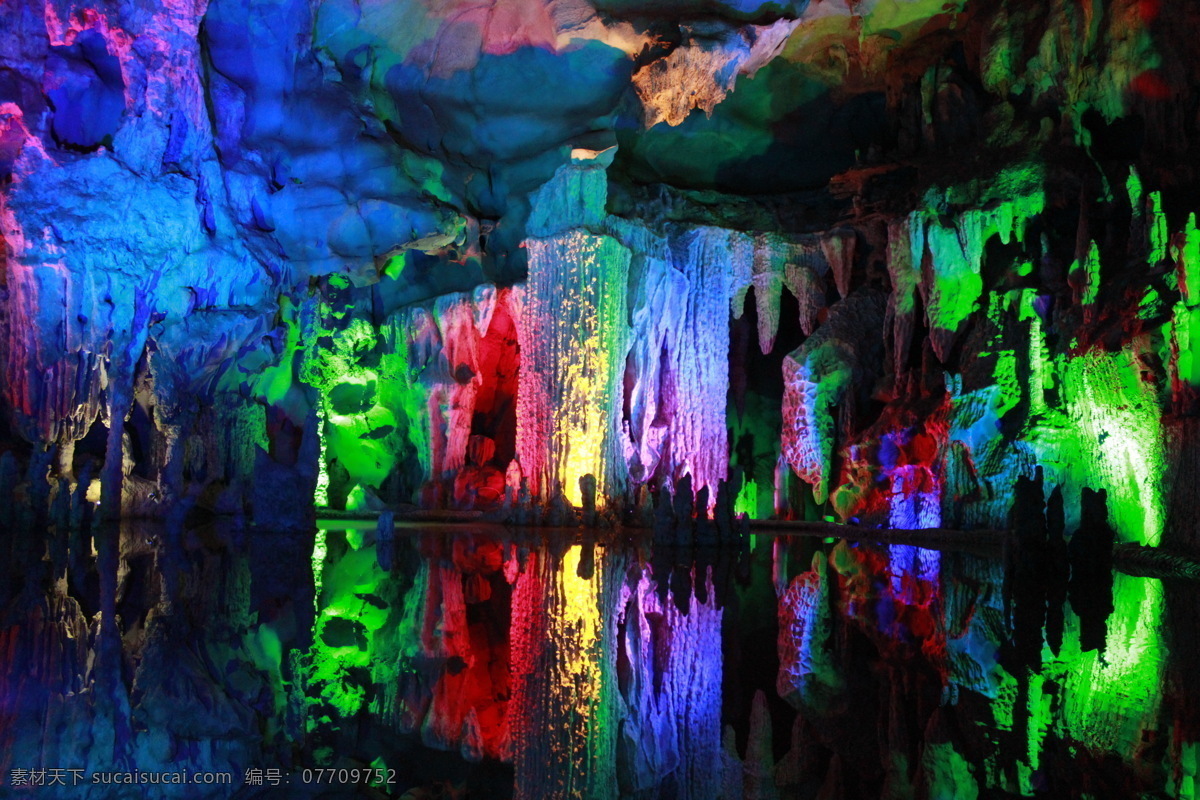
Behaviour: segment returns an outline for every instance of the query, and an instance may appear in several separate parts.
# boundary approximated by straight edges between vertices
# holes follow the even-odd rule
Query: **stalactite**
[[[787,253],[779,253],[778,243],[760,235],[755,242],[752,281],[757,313],[757,329],[759,344],[762,353],[767,354],[773,349],[779,325],[781,295],[783,288],[786,264],[778,257]],[[735,293],[734,307],[734,317],[740,313],[741,309],[737,307],[737,298]]]
[[[774,779],[774,763],[770,718],[764,694],[761,690],[755,693],[750,716],[748,744],[744,761],[744,778],[741,796],[749,800],[778,800],[779,796]]]
[[[51,725],[38,736],[18,737],[17,721],[31,713],[42,719],[67,720],[95,695],[85,681],[88,671],[88,623],[75,599],[56,596],[35,606],[23,621],[8,624],[0,630],[0,654],[5,667],[0,673],[0,719],[5,722],[0,735],[3,745],[0,767],[9,770],[25,763],[35,763],[42,757],[59,756],[64,767],[80,768],[88,763],[88,754],[73,748],[70,742],[59,741],[60,731]],[[111,763],[98,751],[92,758],[99,765]]]
[[[1175,237],[1176,244],[1170,248],[1176,262],[1176,277],[1180,291],[1180,299],[1173,312],[1171,359],[1170,367],[1174,406],[1177,413],[1188,415],[1195,413],[1200,404],[1200,360],[1195,357],[1193,350],[1200,341],[1200,231],[1197,227],[1195,211],[1189,215],[1184,231]]]
[[[721,755],[720,687],[722,678],[720,635],[722,612],[715,606],[715,593],[709,590],[706,603],[691,595],[685,605],[686,613],[681,613],[673,596],[662,603],[649,569],[643,569],[640,579],[622,590],[623,610],[616,627],[625,634],[617,647],[628,662],[629,676],[623,685],[618,703],[622,725],[617,747],[617,776],[622,796],[641,797],[653,795],[664,782],[671,779],[678,797],[697,800],[722,796],[724,777]],[[708,578],[697,574],[696,580],[708,583]]]
[[[880,365],[877,350],[882,350],[882,338],[878,334],[883,322],[884,302],[882,296],[874,294],[858,294],[844,300],[832,309],[829,319],[798,349],[786,357],[784,364],[785,393],[783,401],[783,453],[797,475],[814,486],[814,495],[818,502],[824,502],[829,493],[834,449],[834,420],[830,409],[838,406],[846,399],[851,387],[874,381]]]
[[[744,234],[713,228],[683,229],[664,238],[636,228],[622,227],[618,235],[637,251],[648,254],[633,265],[635,290],[632,302],[633,336],[632,358],[635,380],[630,401],[629,440],[630,476],[640,483],[659,473],[673,480],[690,473],[696,491],[707,485],[713,492],[728,472],[725,409],[729,378],[724,360],[729,348],[729,326],[712,324],[713,319],[727,320],[732,298],[738,296],[752,280],[754,258],[753,241]]]
[[[976,309],[984,290],[981,272],[985,247],[991,236],[998,236],[1006,245],[1014,235],[1018,242],[1023,241],[1028,220],[1041,214],[1045,203],[1040,170],[1030,167],[1014,167],[996,177],[996,183],[1009,189],[1014,196],[998,198],[994,208],[962,207],[959,200],[971,198],[971,190],[931,190],[925,197],[926,208],[912,212],[907,220],[913,267],[923,275],[919,287],[928,325],[931,344],[940,361],[947,362],[962,324]]]
[[[0,350],[5,356],[5,401],[12,414],[16,429],[31,443],[61,442],[66,445],[82,438],[100,413],[104,395],[102,389],[107,379],[105,358],[93,346],[79,322],[68,317],[74,305],[87,303],[89,298],[77,298],[62,270],[52,265],[28,268],[13,258],[6,269],[10,311],[7,316],[7,340]],[[49,341],[42,335],[39,315],[53,315],[57,307],[60,317],[50,323],[57,335]]]
[[[550,555],[529,561],[517,581],[513,597],[514,619],[512,656],[514,688],[510,707],[514,722],[512,730],[517,798],[614,798],[618,794],[614,755],[617,738],[614,675],[616,665],[614,613],[618,597],[619,577],[624,573],[620,563],[599,564],[591,580],[577,577],[579,549],[573,546],[561,557]],[[540,584],[547,594],[527,595]]]
[[[853,230],[847,231],[843,230],[832,232],[821,239],[821,247],[826,259],[830,266],[838,292],[843,297],[848,297],[851,291],[851,282],[855,256],[855,235]]]
[[[829,579],[824,558],[818,553],[813,558],[811,571],[795,578],[779,598],[779,668],[777,687],[780,696],[797,707],[820,707],[824,701],[823,694],[838,686],[840,682],[834,669],[829,649],[830,625]]]
[[[229,769],[394,764],[413,782],[390,794],[477,795],[515,777],[516,797],[680,798],[1194,795],[1200,728],[1188,683],[1194,608],[1181,589],[1200,538],[1195,512],[1200,471],[1200,235],[1195,216],[1195,4],[1132,0],[1026,3],[692,0],[499,3],[457,8],[418,3],[170,1],[72,8],[47,0],[12,0],[0,53],[0,734],[0,768]],[[880,528],[965,530],[945,549],[768,538],[734,511],[786,519],[792,530],[839,518],[861,538]],[[494,542],[482,534],[409,535],[393,523],[422,515],[575,529]],[[316,508],[380,519],[313,533]],[[976,555],[998,541],[1007,528],[1003,562]],[[765,637],[735,630],[766,614]],[[141,515],[162,517],[163,529],[125,523]],[[1179,575],[1133,575],[1167,562]]]
[[[438,327],[449,379],[434,389],[430,402],[435,427],[433,460],[436,477],[444,480],[462,469],[466,462],[467,446],[480,382],[480,368],[476,352],[478,334],[477,313],[466,295],[441,296],[434,303],[433,317]]]
[[[114,344],[109,370],[107,391],[109,428],[104,463],[101,473],[101,501],[100,512],[102,523],[111,524],[121,516],[124,472],[123,436],[125,432],[125,421],[133,403],[135,373],[144,350],[148,334],[148,326],[151,310],[143,293],[139,290],[135,295],[135,308],[131,316],[128,338],[119,337]]]
[[[888,297],[887,315],[891,323],[891,334],[886,341],[892,356],[892,373],[897,384],[906,378],[915,329],[917,287],[920,283],[920,265],[912,262],[913,247],[910,241],[910,228],[904,221],[891,221],[888,226],[887,255],[887,266],[891,287]]]
[[[630,252],[611,237],[574,232],[548,240],[529,240],[530,274],[523,292],[518,317],[521,345],[520,387],[517,404],[518,454],[523,474],[535,495],[546,497],[560,483],[569,498],[578,503],[580,477],[594,475],[605,497],[620,497],[627,479],[619,448],[620,381],[627,334],[625,292]]]

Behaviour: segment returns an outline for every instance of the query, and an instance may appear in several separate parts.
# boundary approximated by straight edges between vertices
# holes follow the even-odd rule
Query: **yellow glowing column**
[[[616,800],[615,750],[617,728],[615,670],[615,601],[620,587],[609,579],[625,575],[623,565],[614,565],[598,552],[594,571],[588,578],[579,578],[580,548],[575,545],[560,558],[547,548],[529,559],[514,588],[511,652],[513,691],[508,710],[518,800]]]
[[[600,497],[611,497],[623,492],[625,476],[617,433],[621,398],[620,384],[625,360],[628,330],[626,297],[630,252],[612,238],[574,230],[546,239],[528,240],[529,278],[520,299],[521,370],[518,397],[518,453],[522,471],[535,494],[547,498],[560,482],[567,497],[577,506],[580,502],[579,478],[589,474],[595,476]]]

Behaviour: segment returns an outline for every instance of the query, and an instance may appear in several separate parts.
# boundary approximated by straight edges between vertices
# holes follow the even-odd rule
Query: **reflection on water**
[[[0,748],[5,796],[126,797],[691,798],[1193,797],[1198,714],[1195,584],[1115,574],[1074,543],[1070,552],[1030,540],[992,554],[796,537],[755,537],[751,547],[665,546],[573,531],[517,533],[501,529],[399,528],[389,535],[366,526],[285,535],[215,525],[182,533],[127,525],[65,548],[12,543],[13,560],[3,575],[5,614],[0,623]],[[226,774],[226,785],[146,785],[164,773]],[[139,776],[140,785],[117,787],[90,781],[111,771]],[[66,770],[67,786],[29,785]]]

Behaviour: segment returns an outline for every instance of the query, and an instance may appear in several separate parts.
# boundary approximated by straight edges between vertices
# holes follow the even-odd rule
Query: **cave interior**
[[[0,795],[8,797],[695,800],[1195,799],[1200,756],[1200,288],[1200,4],[1151,0],[0,0]]]

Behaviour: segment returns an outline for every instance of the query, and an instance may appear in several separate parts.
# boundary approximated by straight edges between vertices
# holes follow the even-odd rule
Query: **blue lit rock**
[[[82,31],[73,44],[51,47],[46,61],[45,92],[53,113],[51,126],[55,140],[64,146],[90,150],[111,140],[119,126],[125,106],[125,86],[118,58],[109,53],[103,36],[95,31]]]

